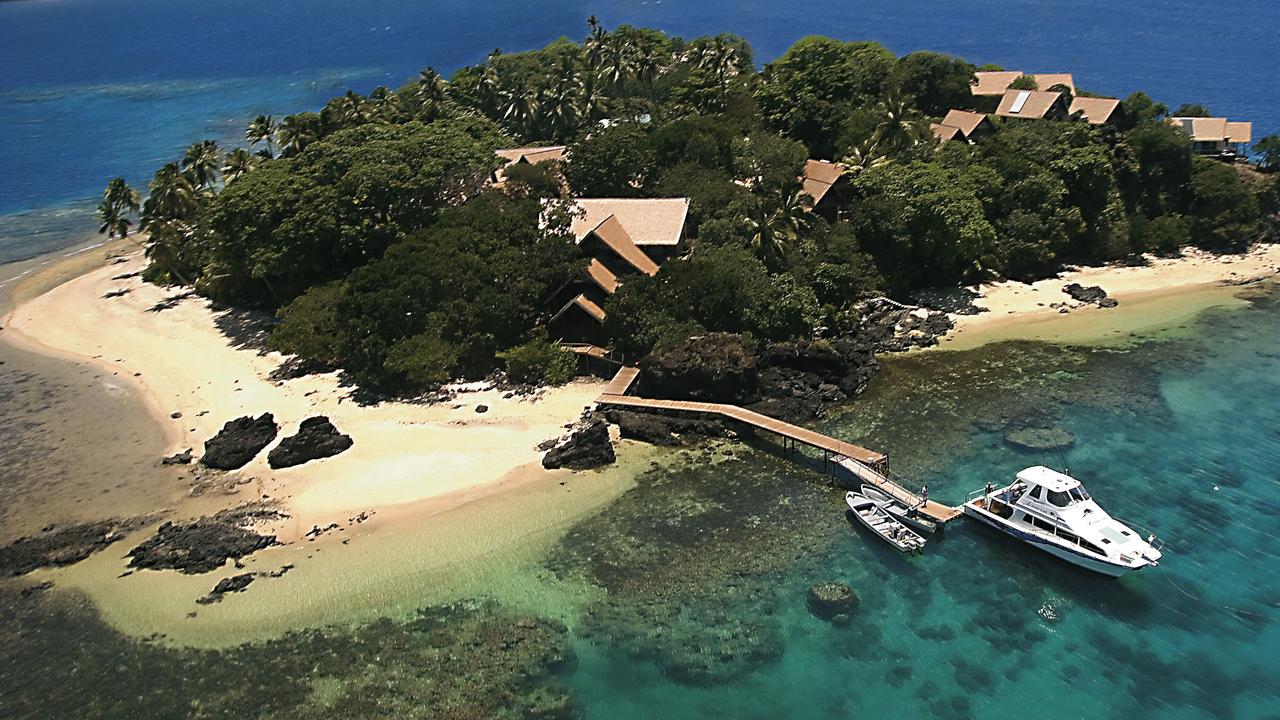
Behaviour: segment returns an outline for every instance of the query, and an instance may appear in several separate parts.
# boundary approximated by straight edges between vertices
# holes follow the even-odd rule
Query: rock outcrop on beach
[[[557,469],[562,468],[578,470],[594,468],[615,462],[616,458],[609,434],[608,425],[603,417],[593,415],[577,425],[568,435],[547,451],[542,460],[543,467],[547,469]]]
[[[285,438],[268,454],[268,462],[271,467],[276,469],[296,466],[313,460],[330,457],[345,451],[354,444],[350,436],[340,433],[326,416],[315,416],[302,421],[296,434]]]
[[[1096,304],[1102,308],[1112,308],[1118,306],[1118,301],[1109,297],[1105,291],[1099,286],[1083,286],[1078,283],[1070,283],[1062,287],[1063,292],[1079,302],[1090,304]]]
[[[253,582],[255,576],[252,572],[228,577],[220,580],[209,594],[196,600],[198,604],[209,604],[220,602],[225,594],[231,593],[242,592]]]
[[[1065,450],[1075,446],[1075,435],[1067,429],[1055,425],[1046,427],[1026,427],[1011,429],[1005,432],[1004,437],[1005,443],[1019,450],[1034,452],[1040,452]]]
[[[274,440],[279,429],[271,413],[265,413],[257,418],[246,416],[227,422],[219,433],[205,442],[205,452],[200,462],[208,467],[223,470],[233,470],[242,467],[252,460],[259,452]]]
[[[757,343],[739,335],[724,333],[699,334],[661,347],[641,361],[639,393],[647,397],[735,404],[782,420],[799,421],[820,416],[828,404],[842,402],[862,391],[878,366],[869,343],[852,336],[828,340],[808,340],[777,343]]]
[[[916,347],[925,347],[937,344],[939,338],[954,328],[954,321],[947,313],[922,307],[907,305],[882,297],[865,300],[859,303],[856,310],[859,320],[854,335],[871,345],[874,352],[900,352]]]
[[[190,447],[180,452],[162,458],[161,465],[181,465],[190,464],[193,459],[193,451]]]
[[[832,581],[815,583],[809,587],[807,595],[807,605],[811,613],[824,620],[832,620],[839,616],[849,616],[856,610],[859,602],[857,595],[849,586],[843,583]]]
[[[761,399],[758,383],[758,345],[740,335],[729,333],[707,333],[692,336],[657,348],[640,362],[639,394],[643,396],[745,405]]]
[[[80,561],[118,541],[140,524],[140,520],[121,520],[112,519],[58,528],[49,528],[37,535],[20,538],[6,546],[0,548],[0,576],[16,576],[25,574],[42,567],[66,566]]]
[[[248,506],[223,511],[212,516],[185,523],[164,522],[155,534],[129,552],[129,567],[147,569],[175,569],[187,574],[206,573],[222,567],[228,559],[237,559],[278,543],[275,536],[259,534],[250,527],[255,521],[281,518],[280,512],[258,506]]]
[[[605,413],[607,420],[619,428],[620,437],[662,446],[674,446],[681,445],[695,438],[708,437],[732,437],[733,433],[721,422],[712,418],[681,418],[652,413],[616,410],[612,409]]]

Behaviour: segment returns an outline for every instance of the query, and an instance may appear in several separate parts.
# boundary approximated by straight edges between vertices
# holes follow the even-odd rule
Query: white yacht
[[[1152,535],[1144,539],[1134,530],[1113,518],[1100,507],[1077,479],[1042,466],[1034,466],[1017,473],[1015,482],[1002,488],[988,487],[973,494],[963,508],[965,514],[1071,563],[1113,577],[1119,577],[1131,571],[1158,564],[1161,557],[1160,542]]]

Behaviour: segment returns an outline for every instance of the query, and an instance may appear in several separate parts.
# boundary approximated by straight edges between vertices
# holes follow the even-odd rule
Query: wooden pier
[[[922,498],[887,478],[887,456],[883,454],[789,423],[729,404],[644,398],[627,395],[639,373],[639,368],[624,366],[616,374],[596,400],[597,405],[631,408],[648,411],[719,416],[779,435],[793,450],[797,443],[823,450],[825,466],[839,466],[865,482],[875,485],[910,506],[921,505]],[[920,508],[921,512],[936,521],[945,523],[961,515],[960,509],[929,500]]]

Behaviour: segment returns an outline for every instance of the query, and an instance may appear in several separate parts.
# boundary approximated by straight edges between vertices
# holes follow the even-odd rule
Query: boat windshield
[[[1080,486],[1069,490],[1060,492],[1054,491],[1047,491],[1047,498],[1048,502],[1057,507],[1068,507],[1088,499],[1088,496]]]

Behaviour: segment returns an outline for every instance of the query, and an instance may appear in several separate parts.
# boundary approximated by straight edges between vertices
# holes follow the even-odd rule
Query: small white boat
[[[1018,472],[1014,483],[998,489],[991,486],[971,494],[963,509],[965,514],[1037,548],[1076,565],[1112,577],[1119,577],[1135,570],[1157,565],[1162,556],[1159,542],[1153,534],[1144,540],[1135,530],[1113,518],[1096,503],[1077,479],[1042,466],[1034,466]]]
[[[846,495],[846,501],[850,509],[859,521],[883,540],[902,552],[921,552],[925,543],[925,539],[897,520],[879,505],[858,492],[849,491]]]
[[[896,519],[919,533],[927,535],[934,533],[938,528],[938,524],[921,515],[915,507],[910,507],[905,504],[885,491],[873,485],[864,483],[861,487],[861,494],[884,509]]]

